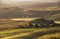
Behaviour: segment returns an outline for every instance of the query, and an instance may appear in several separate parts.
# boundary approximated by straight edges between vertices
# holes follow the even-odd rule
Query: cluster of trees
[[[22,25],[19,25],[19,28],[38,28],[49,27],[53,27],[53,25],[57,25],[53,22],[55,21],[50,20],[52,21],[49,21],[43,18],[39,19],[36,19],[36,20],[25,23],[22,23]]]

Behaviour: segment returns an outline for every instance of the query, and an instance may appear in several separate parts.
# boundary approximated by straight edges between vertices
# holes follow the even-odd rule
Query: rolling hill
[[[60,4],[60,2],[54,2],[54,3],[36,3],[36,4],[33,3],[32,5],[30,4],[30,5],[23,5],[24,7],[21,8],[20,6],[11,6],[11,7],[9,7],[6,5],[6,7],[4,7],[2,6],[0,7],[0,18],[20,18],[20,17],[48,17],[49,18],[51,15],[53,15],[53,14],[57,14],[57,13],[60,14],[60,5],[59,4]],[[4,5],[5,6],[5,5]],[[22,6],[22,5],[21,6]]]

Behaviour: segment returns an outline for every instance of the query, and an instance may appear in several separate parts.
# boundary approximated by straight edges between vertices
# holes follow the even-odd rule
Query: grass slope
[[[59,38],[60,36],[60,27],[56,27],[52,28],[39,28],[35,29],[37,28],[24,29],[12,29],[0,30],[0,39],[51,39],[49,38],[54,37]]]

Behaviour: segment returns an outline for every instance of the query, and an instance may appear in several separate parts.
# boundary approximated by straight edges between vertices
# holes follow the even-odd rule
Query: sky
[[[58,2],[60,0],[0,0],[0,3],[7,4],[9,4],[21,2],[28,2],[28,1],[32,2],[36,2],[47,3],[48,2],[49,3],[54,2]]]
[[[16,6],[20,7],[18,6],[22,7],[23,5],[23,7],[31,5],[31,6],[34,5],[42,3],[51,3],[60,2],[60,0],[0,0],[0,4],[1,8],[3,5],[5,7],[6,6],[10,7],[8,6],[14,6],[12,7]]]

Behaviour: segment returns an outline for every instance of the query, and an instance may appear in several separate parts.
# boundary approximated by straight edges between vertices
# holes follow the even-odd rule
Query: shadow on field
[[[36,38],[41,36],[50,34],[59,33],[60,31],[60,30],[52,30],[48,31],[45,31],[33,33],[29,35],[21,37],[14,38],[17,39],[36,39]]]
[[[60,39],[60,38],[54,37],[49,38],[52,39]]]

